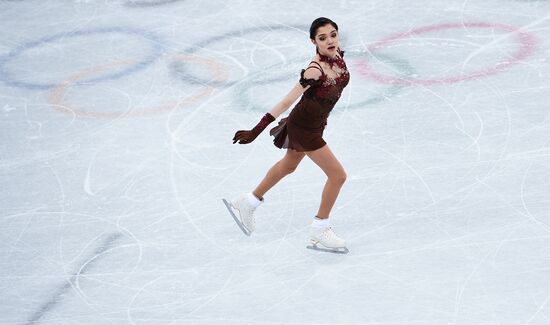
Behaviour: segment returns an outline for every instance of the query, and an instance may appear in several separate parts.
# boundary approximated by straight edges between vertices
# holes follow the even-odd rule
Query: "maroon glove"
[[[233,140],[234,145],[237,141],[240,144],[247,144],[253,141],[269,124],[275,120],[275,119],[270,113],[266,113],[262,118],[258,124],[251,130],[240,130],[235,133]]]

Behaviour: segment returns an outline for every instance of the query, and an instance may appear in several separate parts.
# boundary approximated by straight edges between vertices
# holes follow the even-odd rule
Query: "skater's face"
[[[339,36],[338,32],[334,26],[330,23],[325,25],[318,28],[314,40],[311,41],[315,44],[319,52],[323,55],[327,56],[332,57],[336,56],[339,45]]]

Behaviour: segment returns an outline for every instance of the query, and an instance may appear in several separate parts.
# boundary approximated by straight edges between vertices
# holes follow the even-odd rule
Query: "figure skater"
[[[302,95],[301,99],[294,107],[287,118],[283,118],[275,128],[271,129],[270,133],[274,138],[274,143],[278,148],[287,149],[285,156],[271,167],[264,178],[253,192],[244,194],[231,201],[223,200],[229,211],[245,235],[250,235],[255,229],[254,210],[264,202],[263,196],[284,177],[292,173],[306,155],[323,170],[328,177],[322,193],[322,197],[319,209],[311,224],[309,248],[319,250],[340,253],[348,253],[345,241],[337,236],[331,228],[329,220],[330,212],[346,179],[346,172],[322,137],[329,114],[349,81],[349,73],[343,59],[344,53],[339,46],[338,24],[327,18],[321,17],[313,21],[310,28],[310,40],[316,47],[316,54],[307,68],[302,70],[300,80],[285,97],[250,130],[237,130],[232,143],[249,144],[272,122],[284,112]]]

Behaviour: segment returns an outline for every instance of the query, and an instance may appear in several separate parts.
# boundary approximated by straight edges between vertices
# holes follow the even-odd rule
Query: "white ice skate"
[[[333,231],[331,227],[321,228],[311,227],[310,241],[310,245],[307,246],[307,248],[320,251],[328,252],[332,253],[345,254],[349,252],[344,240],[338,237]]]
[[[247,193],[242,195],[230,202],[229,203],[226,199],[222,199],[228,210],[235,221],[244,234],[248,236],[255,230],[255,220],[254,213],[255,209],[263,203],[263,201],[261,201],[257,198],[251,193]]]

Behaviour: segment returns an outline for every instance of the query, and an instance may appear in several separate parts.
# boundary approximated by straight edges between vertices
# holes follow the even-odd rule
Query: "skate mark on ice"
[[[78,269],[78,271],[74,272],[65,284],[57,288],[51,298],[39,307],[37,311],[29,318],[25,324],[34,324],[40,321],[44,316],[44,315],[50,311],[60,303],[64,294],[72,287],[77,280],[79,276],[87,272],[90,268],[96,264],[99,258],[98,257],[114,247],[115,242],[123,235],[120,233],[113,233],[106,236],[101,244],[93,251],[82,265]]]

